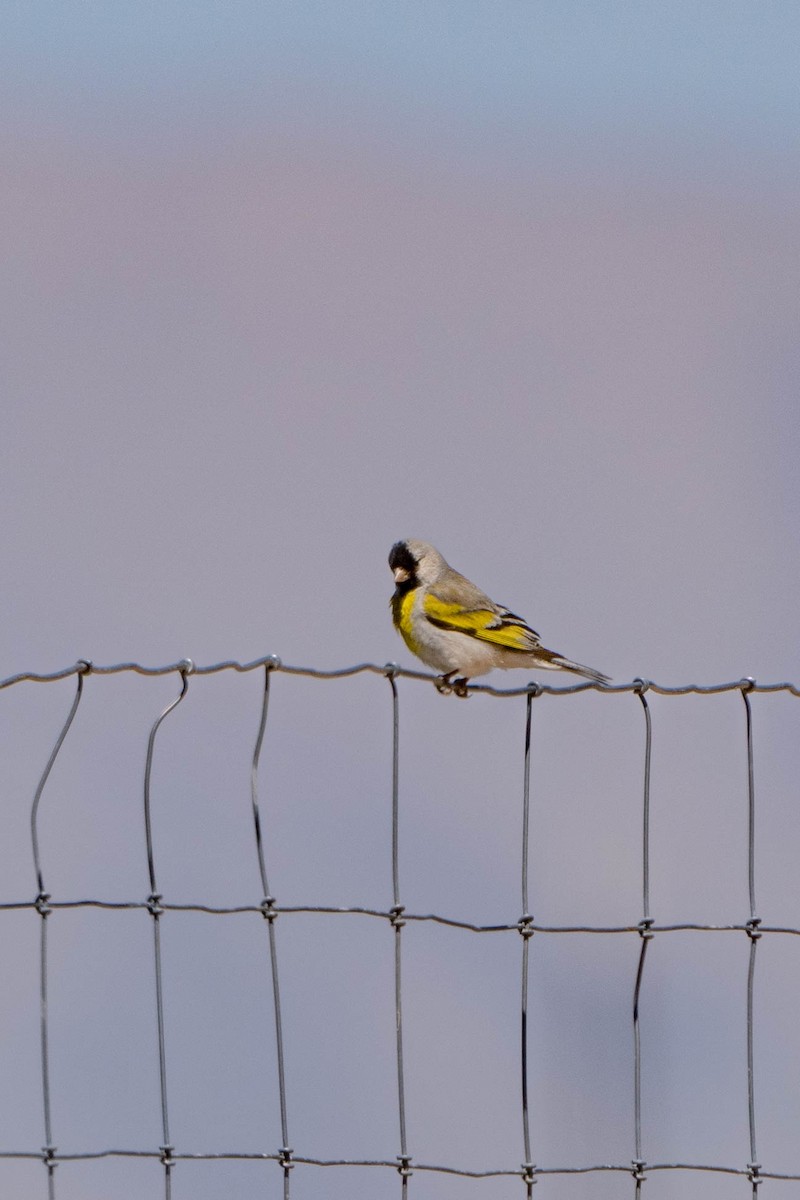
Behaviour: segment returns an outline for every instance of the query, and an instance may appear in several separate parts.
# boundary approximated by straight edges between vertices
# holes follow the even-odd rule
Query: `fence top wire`
[[[474,1170],[443,1164],[413,1161],[413,1172],[453,1176],[466,1179],[524,1178],[527,1171],[534,1177],[579,1175],[601,1173],[616,1173],[628,1176],[635,1175],[638,1169],[637,1162],[601,1162],[582,1165],[564,1165],[544,1166],[532,1164],[518,1168],[498,1167]],[[50,1153],[32,1150],[0,1150],[0,1160],[46,1160],[54,1164],[118,1158],[144,1159],[163,1162],[163,1151],[159,1149],[110,1147],[98,1150],[60,1152],[56,1148]],[[282,1164],[283,1156],[279,1153],[258,1150],[180,1151],[171,1148],[170,1157],[171,1162],[259,1161]],[[753,1166],[740,1167],[722,1164],[681,1161],[671,1162],[649,1161],[643,1166],[648,1174],[677,1171],[711,1173],[752,1179]],[[322,1168],[341,1167],[398,1169],[397,1160],[374,1158],[321,1158],[292,1152],[292,1164]],[[758,1167],[758,1181],[767,1180],[800,1182],[800,1174],[767,1170]]]
[[[284,664],[277,655],[268,655],[243,663],[230,659],[202,666],[187,658],[163,665],[149,666],[134,662],[99,665],[87,660],[79,660],[73,665],[49,673],[23,672],[0,679],[0,690],[21,682],[55,682],[76,675],[108,675],[126,673],[154,676],[174,674],[199,676],[216,674],[225,671],[245,673],[266,667],[275,672],[318,679],[337,679],[363,674],[371,674],[435,683],[440,677],[430,673],[404,668],[393,662],[384,665],[361,663],[329,670]],[[677,686],[666,686],[640,677],[629,682],[601,684],[589,681],[560,686],[532,682],[518,687],[502,688],[487,684],[469,684],[469,692],[500,697],[512,697],[532,694],[566,695],[590,690],[610,694],[650,691],[662,695],[707,695],[738,691],[768,693],[785,691],[800,698],[800,686],[788,681],[764,684],[748,677],[737,680],[707,685],[693,683]]]

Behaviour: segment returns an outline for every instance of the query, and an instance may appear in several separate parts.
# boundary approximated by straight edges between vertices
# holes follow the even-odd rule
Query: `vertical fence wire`
[[[160,1099],[162,1132],[161,1161],[164,1168],[165,1200],[171,1200],[171,1175],[174,1164],[173,1147],[170,1141],[167,1090],[166,1048],[163,993],[162,955],[160,931],[160,919],[164,911],[161,905],[162,897],[157,888],[151,818],[151,776],[156,735],[167,716],[173,712],[186,695],[188,688],[188,678],[194,667],[190,660],[185,660],[180,667],[182,686],[179,695],[166,706],[154,723],[149,734],[146,757],[144,781],[144,806],[146,841],[150,892],[148,899],[148,910],[153,920],[153,933]]]
[[[38,833],[38,820],[41,797],[53,767],[76,714],[83,692],[84,675],[91,669],[87,662],[79,662],[76,680],[76,689],[70,709],[58,736],[37,786],[31,808],[30,821],[32,849],[38,890],[36,908],[41,919],[40,930],[39,978],[40,1020],[40,1053],[45,1144],[43,1148],[43,1158],[47,1171],[48,1200],[54,1200],[55,1186],[56,1148],[53,1143],[49,1045],[48,992],[48,918],[52,911],[49,902],[51,898],[45,889]]]
[[[32,847],[39,894],[44,891],[44,887],[38,836],[38,812],[43,791],[60,750],[71,726],[83,693],[83,683],[85,675],[90,671],[90,664],[82,661],[78,665],[79,669],[76,679],[76,690],[70,710],[52,750],[35,792],[31,810],[30,821]]]
[[[394,665],[388,665],[386,672],[392,695],[392,881],[393,903],[390,912],[391,923],[394,931],[395,1018],[398,1110],[401,1153],[397,1156],[402,1200],[407,1200],[409,1179],[412,1173],[410,1156],[408,1150],[405,1093],[405,1074],[403,1040],[402,973],[402,930],[405,924],[404,915],[405,908],[400,899],[399,860],[399,698]]]
[[[528,1059],[528,1010],[529,954],[530,940],[533,934],[533,917],[529,910],[529,882],[528,863],[529,857],[530,769],[531,733],[533,700],[539,693],[539,685],[531,684],[526,699],[526,710],[524,752],[521,889],[522,915],[517,926],[522,938],[520,1041],[521,1094],[524,1159],[522,1166],[522,1177],[526,1187],[526,1196],[530,1200],[535,1179],[535,1165],[532,1161],[530,1127]]]
[[[634,989],[633,1010],[634,1054],[634,1118],[635,1156],[632,1164],[636,1198],[640,1197],[645,1176],[644,1172],[645,1164],[642,1153],[641,1118],[642,1103],[641,1088],[641,1067],[640,1000],[648,945],[653,936],[650,912],[650,800],[652,729],[650,708],[645,696],[648,686],[646,681],[638,679],[636,693],[641,703],[645,722],[645,743],[643,787],[642,848],[642,905],[643,917],[639,924],[640,951]]]
[[[755,873],[755,793],[752,714],[749,693],[755,685],[752,679],[742,680],[741,693],[745,708],[748,808],[748,886],[750,917],[746,927],[750,945],[747,978],[747,1005],[746,1028],[747,1054],[747,1098],[750,1152],[748,1172],[752,1188],[753,1200],[757,1198],[760,1181],[760,1165],[757,1160],[754,1071],[754,988],[757,944],[761,936],[759,928],[760,920],[756,914]]]
[[[275,663],[267,662],[264,666],[264,683],[260,719],[251,768],[251,797],[255,836],[262,891],[262,912],[267,921],[272,988],[282,1145],[278,1160],[283,1172],[283,1200],[289,1200],[293,1150],[289,1144],[284,1049],[275,924],[277,915],[275,899],[269,890],[258,796],[258,773],[268,714],[271,678]]]

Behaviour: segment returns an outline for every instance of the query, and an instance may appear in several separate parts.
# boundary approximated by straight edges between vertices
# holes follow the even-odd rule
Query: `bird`
[[[388,561],[395,580],[395,590],[390,602],[394,626],[401,635],[410,651],[440,674],[436,686],[440,692],[466,697],[468,680],[495,669],[527,668],[570,671],[599,684],[611,683],[610,678],[597,670],[580,664],[544,647],[538,634],[521,617],[495,602],[468,579],[452,568],[431,544],[415,539],[397,541],[391,548]]]

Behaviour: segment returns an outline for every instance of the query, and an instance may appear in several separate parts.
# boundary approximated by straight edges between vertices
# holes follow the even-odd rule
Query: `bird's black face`
[[[417,563],[406,542],[400,541],[392,546],[388,561],[394,575],[397,591],[404,593],[417,585],[416,571]]]

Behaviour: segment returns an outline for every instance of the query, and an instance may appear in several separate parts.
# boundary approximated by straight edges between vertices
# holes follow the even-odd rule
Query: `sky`
[[[400,537],[424,537],[496,599],[526,616],[548,646],[624,682],[641,676],[665,684],[798,680],[798,221],[800,12],[790,3],[321,3],[33,3],[8,5],[0,21],[3,375],[0,676],[55,671],[76,661],[205,664],[277,654],[286,663],[330,670],[358,662],[415,664],[390,626],[388,548]],[[260,779],[270,883],[280,905],[391,905],[391,693],[380,675],[326,682],[275,673]],[[491,924],[519,919],[524,698],[442,698],[426,683],[400,679],[400,892],[408,910]],[[522,1162],[518,1048],[520,939],[417,924],[403,931],[408,1139],[415,1160],[479,1170]],[[398,1152],[391,930],[380,919],[284,915],[276,923],[285,1022],[289,1131],[298,1156],[394,1159]],[[636,924],[641,918],[643,714],[633,694],[538,698],[532,737],[531,911],[542,924]],[[262,918],[167,914],[162,920],[172,1138],[180,1151],[277,1150],[280,1140],[269,966]],[[48,917],[54,1142],[63,1153],[161,1144],[149,916],[78,908]],[[631,1003],[638,935],[534,936],[530,983],[532,1156],[543,1167],[629,1161],[633,1156]],[[747,1165],[744,1007],[748,944],[744,934],[664,934],[653,940],[643,1001],[643,1149],[647,1160]],[[652,914],[661,922],[740,923],[748,918],[745,706],[738,695],[653,698]],[[159,888],[173,902],[259,903],[248,789],[262,678],[230,673],[190,679],[188,696],[160,730],[152,781]],[[41,840],[47,890],[56,898],[143,899],[149,890],[142,815],[144,755],[153,721],[181,687],[177,677],[92,676],[41,801]],[[765,922],[798,928],[795,697],[754,695],[758,909]],[[755,1075],[763,1168],[797,1174],[797,939],[769,934],[759,942]],[[34,896],[29,805],[75,690],[73,681],[0,690],[4,820],[1,902]],[[4,1153],[43,1145],[38,1028],[38,915],[0,912],[8,970],[0,1093]],[[157,1162],[110,1158],[58,1166],[58,1198],[164,1194]],[[205,1162],[175,1168],[175,1197],[280,1195],[275,1164]],[[362,1198],[400,1185],[390,1172],[307,1167],[292,1171],[292,1197]],[[519,1179],[468,1182],[417,1171],[408,1187],[419,1200],[520,1195]],[[619,1195],[620,1176],[541,1177],[541,1198]],[[5,1190],[47,1195],[41,1162],[0,1158]],[[687,1194],[683,1172],[658,1172],[645,1185],[654,1200]],[[706,1175],[704,1196],[741,1196],[744,1179]],[[519,688],[530,676],[517,671],[490,681]],[[793,1194],[786,1182],[762,1184],[762,1195]]]

